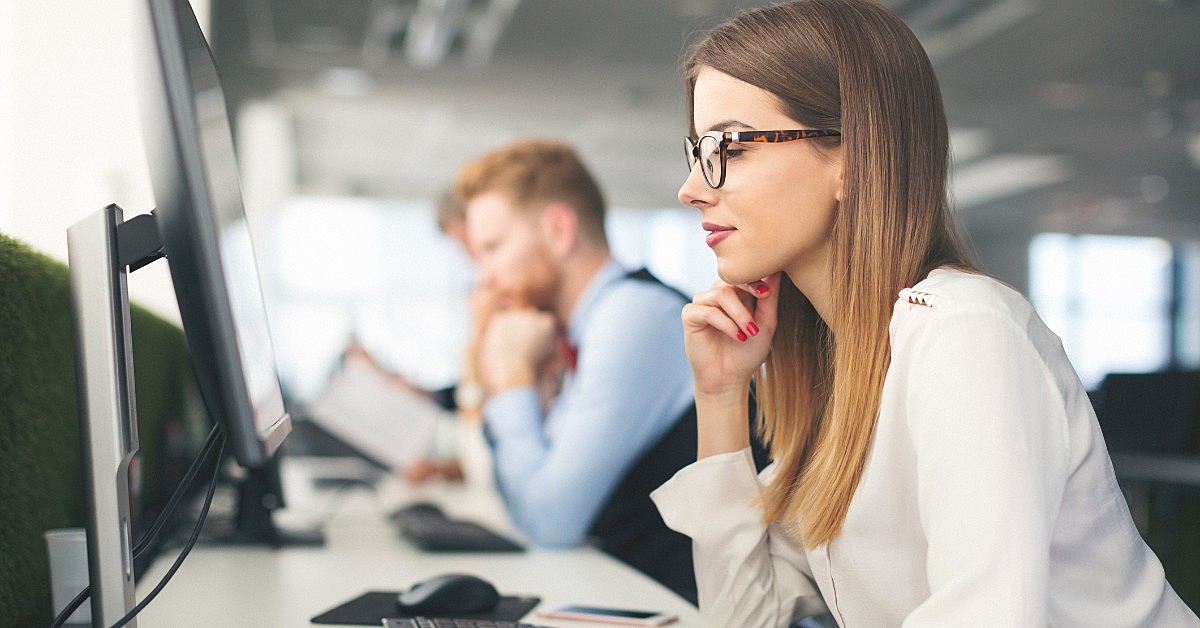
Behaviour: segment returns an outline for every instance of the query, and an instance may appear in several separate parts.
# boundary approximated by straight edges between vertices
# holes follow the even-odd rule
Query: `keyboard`
[[[518,622],[471,619],[435,618],[416,617],[412,618],[383,618],[383,628],[545,628],[538,625]]]
[[[416,503],[399,509],[389,517],[402,537],[424,551],[437,552],[520,552],[525,550],[523,546],[477,523],[450,518],[435,505],[426,503]]]

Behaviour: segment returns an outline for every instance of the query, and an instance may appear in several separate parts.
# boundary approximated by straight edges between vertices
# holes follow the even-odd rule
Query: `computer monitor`
[[[93,623],[114,624],[134,608],[129,480],[131,463],[138,450],[126,275],[163,255],[167,258],[199,391],[212,420],[219,426],[237,462],[277,492],[277,476],[271,471],[273,458],[292,426],[281,395],[263,297],[244,209],[225,100],[212,55],[188,0],[149,0],[134,5],[134,34],[143,38],[134,47],[140,114],[156,204],[154,212],[125,219],[120,208],[112,204],[68,228],[68,246],[88,515],[88,544]]]
[[[261,467],[277,449],[292,425],[284,407],[261,288],[241,192],[238,169],[224,96],[213,57],[193,11],[186,0],[148,0],[155,49],[145,51],[140,57],[150,63],[139,73],[141,114],[156,207],[155,211],[196,376],[202,389],[213,391],[217,406],[209,409],[221,424],[239,464],[252,468]]]
[[[237,510],[230,525],[210,525],[203,542],[277,545],[321,543],[321,533],[314,531],[281,531],[274,525],[271,512],[284,504],[277,460],[272,457],[293,425],[284,407],[249,227],[244,207],[226,102],[213,55],[189,3],[185,0],[148,0],[149,31],[154,37],[140,57],[148,63],[139,71],[143,127],[156,203],[156,213],[198,382],[218,402],[210,411],[222,425],[236,459],[246,469],[238,483]]]

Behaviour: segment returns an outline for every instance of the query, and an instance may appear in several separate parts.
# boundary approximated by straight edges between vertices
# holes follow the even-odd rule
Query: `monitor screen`
[[[211,51],[188,0],[148,0],[152,39],[139,54],[143,129],[156,205],[155,211],[197,379],[212,418],[220,423],[240,465],[258,468],[271,458],[292,427],[282,396],[252,242],[244,210],[239,175],[225,99]]]

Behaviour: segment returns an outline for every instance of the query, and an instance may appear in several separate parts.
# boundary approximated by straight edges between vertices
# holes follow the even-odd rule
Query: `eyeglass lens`
[[[721,179],[722,163],[720,152],[721,143],[719,139],[710,135],[704,135],[699,138],[698,142],[693,143],[690,138],[685,138],[686,156],[689,170],[694,167],[695,162],[699,161],[704,176],[708,184],[713,187],[717,186]]]

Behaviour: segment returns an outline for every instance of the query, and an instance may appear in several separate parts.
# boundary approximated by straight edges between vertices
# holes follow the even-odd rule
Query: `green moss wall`
[[[75,381],[70,296],[66,266],[0,234],[0,626],[47,626],[51,618],[49,575],[43,531],[54,528],[84,526],[85,516]],[[140,442],[137,517],[150,519],[174,488],[175,481],[195,450],[198,417],[192,391],[192,378],[182,331],[175,325],[135,306],[131,311]]]

